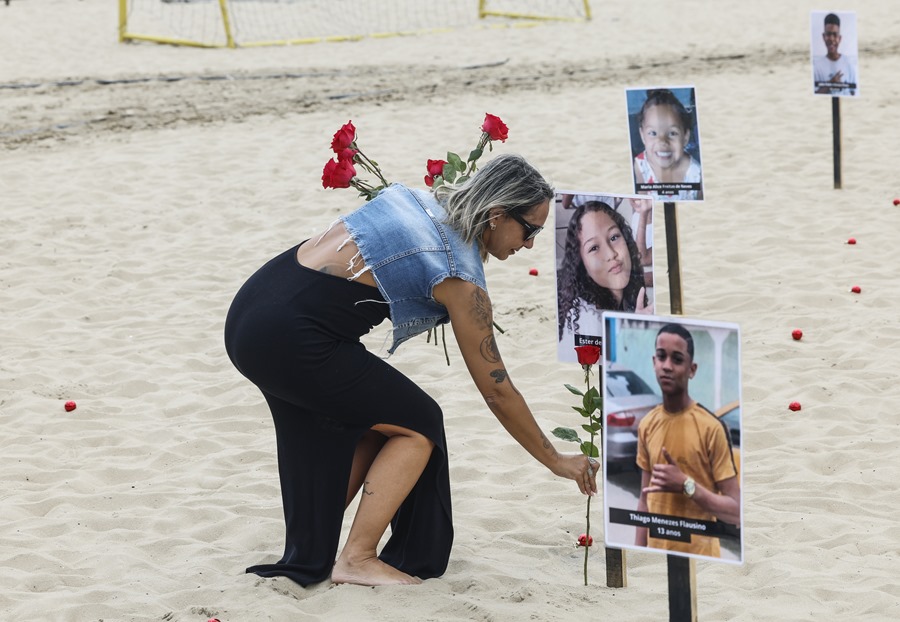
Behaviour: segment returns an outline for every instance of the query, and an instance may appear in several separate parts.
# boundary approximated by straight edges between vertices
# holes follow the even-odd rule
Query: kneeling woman
[[[583,494],[597,491],[593,465],[582,455],[560,455],[541,431],[525,401],[510,379],[495,342],[491,302],[487,293],[483,263],[490,255],[502,261],[520,249],[532,247],[548,216],[552,190],[537,171],[519,156],[505,155],[493,159],[462,186],[441,186],[433,193],[394,184],[354,212],[345,215],[324,232],[270,260],[243,285],[230,307],[225,326],[226,349],[235,367],[262,391],[274,419],[286,533],[286,546],[280,562],[247,568],[260,576],[286,576],[304,586],[331,577],[333,582],[369,585],[408,584],[444,574],[453,538],[446,442],[441,408],[417,385],[361,344],[360,337],[388,317],[394,326],[390,354],[404,341],[449,320],[470,374],[492,412],[521,446],[557,476],[574,480]],[[335,562],[344,511],[361,488],[363,493],[345,545]],[[392,535],[379,555],[375,550],[389,523]]]

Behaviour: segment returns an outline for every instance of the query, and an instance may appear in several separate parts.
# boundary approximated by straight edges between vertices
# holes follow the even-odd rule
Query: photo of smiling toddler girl
[[[668,88],[632,89],[626,90],[631,138],[635,192],[652,195],[656,201],[703,201],[703,188],[698,128],[696,115],[695,92],[693,87]]]

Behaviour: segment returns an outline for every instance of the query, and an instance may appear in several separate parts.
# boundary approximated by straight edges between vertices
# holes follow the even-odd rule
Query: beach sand
[[[408,342],[390,359],[445,407],[457,539],[446,575],[417,587],[312,586],[244,574],[244,567],[280,557],[283,532],[271,418],[257,390],[231,367],[221,342],[225,313],[238,286],[265,260],[307,237],[359,203],[353,191],[322,190],[320,178],[333,131],[352,118],[362,144],[393,180],[420,185],[426,159],[472,148],[485,111],[502,117],[511,137],[494,151],[523,153],[558,187],[631,192],[624,88],[692,84],[697,87],[707,201],[677,206],[684,316],[739,323],[743,339],[744,566],[697,561],[697,606],[700,620],[888,620],[900,618],[896,481],[900,480],[900,391],[893,354],[900,343],[900,300],[894,243],[900,223],[900,132],[897,121],[900,16],[889,1],[844,1],[839,8],[859,12],[861,98],[843,100],[843,190],[833,189],[830,101],[810,94],[809,11],[823,7],[814,2],[594,2],[594,21],[523,28],[471,28],[433,35],[277,48],[212,50],[117,42],[115,3],[101,0],[14,0],[0,9],[0,87],[0,111],[0,419],[5,430],[0,444],[0,618],[7,620],[299,620],[660,620],[668,616],[665,556],[628,551],[628,588],[607,589],[602,545],[590,551],[590,586],[582,586],[582,552],[573,542],[584,529],[585,498],[531,459],[502,429],[475,390],[449,332],[451,366],[425,338]],[[564,383],[579,384],[581,369],[556,362],[552,236],[539,236],[533,250],[486,266],[506,366],[545,430],[578,424]],[[656,205],[657,311],[669,312],[662,207]],[[601,497],[592,504],[593,534],[602,536]],[[380,351],[388,330],[382,324],[365,341]]]

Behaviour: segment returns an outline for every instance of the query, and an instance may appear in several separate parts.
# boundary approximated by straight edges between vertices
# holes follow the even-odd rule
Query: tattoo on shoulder
[[[480,288],[476,287],[473,294],[472,307],[472,313],[475,320],[481,327],[490,329],[493,323],[491,302],[485,291]]]
[[[483,358],[487,361],[493,363],[501,362],[501,358],[494,335],[492,333],[483,339],[480,346],[480,351]]]

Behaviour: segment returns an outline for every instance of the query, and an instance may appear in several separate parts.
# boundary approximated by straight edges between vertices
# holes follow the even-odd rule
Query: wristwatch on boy
[[[694,496],[696,488],[694,479],[688,476],[683,485],[683,492],[687,497],[691,498]]]

